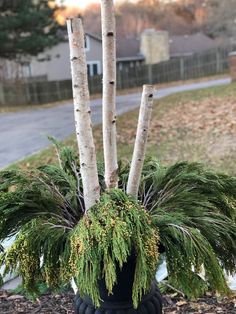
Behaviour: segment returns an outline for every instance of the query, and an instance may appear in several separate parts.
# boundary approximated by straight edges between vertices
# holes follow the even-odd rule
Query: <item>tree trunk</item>
[[[148,131],[150,123],[153,104],[153,97],[154,87],[151,85],[144,85],[143,90],[141,103],[136,137],[133,155],[131,165],[128,181],[127,188],[127,193],[132,195],[137,198],[143,164],[145,156],[147,139],[148,137]]]
[[[105,182],[107,189],[117,187],[118,183],[118,176],[117,172],[118,168],[117,157],[116,134],[116,109],[115,105],[116,87],[116,41],[115,18],[113,0],[101,0],[102,28],[103,50],[103,140],[104,150],[105,172]]]
[[[75,18],[67,20],[67,26],[70,48],[70,54],[72,78],[72,83],[74,103],[74,110],[76,131],[80,160],[80,167],[85,205],[85,209],[87,210],[99,200],[100,194],[100,190],[98,178],[96,155],[92,132],[91,115],[89,95],[86,58],[85,51],[85,37],[81,19]]]

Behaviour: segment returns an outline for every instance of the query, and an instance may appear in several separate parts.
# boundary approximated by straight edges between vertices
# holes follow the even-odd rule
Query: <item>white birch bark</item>
[[[151,85],[144,85],[143,90],[139,116],[138,124],[134,149],[130,170],[129,175],[127,187],[127,194],[130,194],[137,198],[143,164],[145,156],[146,150],[146,146],[148,135],[148,130],[150,125],[152,109],[153,105],[153,97],[154,87]]]
[[[91,115],[88,83],[86,58],[85,51],[85,35],[84,33],[81,19],[77,18],[67,19],[67,26],[70,49],[70,56],[72,77],[72,81],[74,105],[74,110],[76,133],[79,151],[81,176],[82,180],[85,205],[85,209],[87,210],[99,200],[100,194],[95,147],[92,132]]]
[[[116,133],[116,108],[115,104],[116,90],[116,40],[115,17],[113,0],[101,0],[101,11],[102,29],[103,51],[103,143],[104,151],[105,173],[105,182],[107,189],[117,187],[118,183],[118,169],[117,156]]]

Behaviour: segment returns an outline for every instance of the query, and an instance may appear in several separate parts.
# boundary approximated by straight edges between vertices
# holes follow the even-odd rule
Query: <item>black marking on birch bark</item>
[[[143,131],[146,132],[147,131],[144,127]]]
[[[75,88],[77,88],[80,87],[76,84],[72,86]]]
[[[78,60],[78,57],[74,57],[70,60],[73,61]]]
[[[87,165],[84,163],[81,164],[82,168],[83,167]]]
[[[109,32],[108,31],[107,36],[110,37],[114,36],[114,33],[113,32]]]
[[[90,114],[91,112],[91,110],[88,110],[87,113]]]
[[[138,161],[141,162],[143,160],[140,158],[138,158]]]
[[[152,98],[153,96],[153,94],[151,94],[147,97]]]
[[[112,124],[115,124],[116,123],[116,119],[114,119],[113,121],[112,119]]]
[[[80,111],[77,107],[76,112],[80,112]]]
[[[109,84],[114,85],[116,83],[114,81],[110,81]]]
[[[99,191],[100,190],[100,186],[96,186],[98,187],[95,187],[94,191]]]

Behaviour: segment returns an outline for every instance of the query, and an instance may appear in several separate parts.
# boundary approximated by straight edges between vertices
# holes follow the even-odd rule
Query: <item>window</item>
[[[30,62],[25,62],[21,64],[21,73],[22,77],[31,77],[32,75],[31,70],[31,66]]]
[[[90,39],[88,35],[85,35],[85,50],[88,51],[90,50]]]
[[[101,74],[101,66],[100,61],[89,61],[91,62],[87,62],[87,66],[88,76],[92,76]]]
[[[93,75],[97,75],[98,73],[98,64],[92,64],[93,70]]]

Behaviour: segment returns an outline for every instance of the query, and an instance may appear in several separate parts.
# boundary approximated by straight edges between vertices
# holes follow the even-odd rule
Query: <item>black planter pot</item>
[[[88,296],[82,299],[78,293],[75,298],[75,313],[78,314],[162,314],[162,300],[160,292],[157,286],[157,282],[153,280],[151,288],[148,294],[144,295],[137,309],[133,309],[132,296],[132,289],[134,277],[135,269],[135,263],[136,259],[134,253],[128,260],[123,266],[122,270],[117,269],[117,284],[114,286],[112,295],[108,295],[105,285],[104,279],[99,281],[99,290],[101,298],[103,301],[100,307],[96,309],[93,304],[91,299]]]

